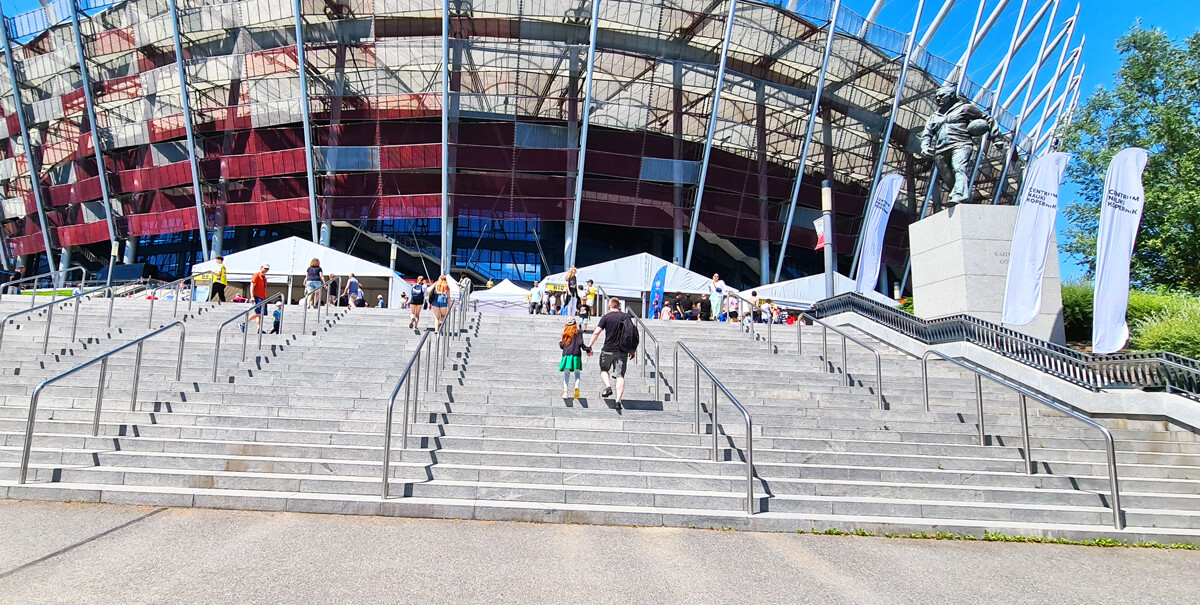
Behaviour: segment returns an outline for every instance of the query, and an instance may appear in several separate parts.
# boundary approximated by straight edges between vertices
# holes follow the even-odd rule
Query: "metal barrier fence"
[[[70,283],[66,277],[75,272],[80,272],[79,287],[82,289],[86,280],[86,269],[80,265],[61,271],[52,271],[10,282],[0,285],[0,297],[7,291],[10,295],[13,289],[22,290],[21,284],[28,282],[33,283],[29,306],[34,308],[38,293],[38,280],[49,278],[55,278],[51,283],[51,302],[55,301],[59,289],[57,278],[61,276],[64,285]]]
[[[1114,527],[1119,530],[1125,527],[1120,502],[1114,438],[1108,428],[1072,409],[1026,387],[985,369],[950,357],[937,351],[929,350],[922,357],[922,375],[925,410],[929,411],[929,394],[928,363],[930,357],[935,356],[975,373],[976,379],[976,390],[979,436],[981,446],[985,446],[985,438],[981,376],[1019,393],[1020,421],[1024,459],[1027,474],[1034,475],[1034,467],[1028,422],[1027,399],[1032,399],[1065,415],[1073,418],[1099,431],[1105,440],[1110,488],[1111,505]]]
[[[43,338],[43,354],[47,353],[51,327],[53,320],[53,311],[59,305],[75,301],[71,335],[71,342],[76,338],[79,308],[83,300],[99,292],[105,292],[109,300],[109,306],[107,318],[107,325],[111,327],[114,297],[112,293],[112,287],[101,287],[66,298],[53,301],[6,315],[0,322],[0,347],[2,349],[5,326],[13,319],[20,316],[30,314],[44,309],[47,313]]]
[[[158,291],[172,288],[176,289],[172,315],[173,318],[178,316],[178,310],[179,302],[183,294],[183,284],[190,282],[187,311],[191,311],[194,297],[195,287],[195,281],[197,278],[216,274],[209,272],[184,277],[168,283],[155,286],[149,286],[145,289],[150,293],[150,305],[148,313],[148,327],[153,329],[153,318],[155,303]]]
[[[968,315],[958,315],[931,320],[925,320],[851,292],[817,303],[811,312],[812,316],[822,318],[848,312],[857,314],[906,336],[930,345],[963,342],[974,344],[1059,378],[1094,391],[1106,388],[1159,388],[1194,399],[1200,399],[1200,361],[1168,352],[1097,355],[1086,353],[1040,339]]]
[[[212,382],[217,380],[222,334],[225,327],[229,324],[244,317],[249,317],[256,309],[261,311],[264,318],[270,304],[275,301],[283,301],[283,293],[277,293],[267,298],[261,303],[252,303],[249,308],[236,314],[221,324],[217,329],[214,350],[212,376]],[[242,354],[241,362],[245,362],[249,326],[247,325],[243,331]],[[257,349],[261,351],[263,330],[259,329]]]
[[[35,389],[31,397],[24,439],[18,481],[18,485],[26,482],[38,404],[42,391],[53,383],[83,370],[97,363],[101,365],[92,426],[92,435],[97,437],[101,411],[105,378],[109,358],[118,353],[136,346],[136,357],[133,371],[130,410],[135,410],[141,366],[143,347],[146,340],[177,327],[181,330],[177,358],[175,381],[180,380],[186,336],[186,328],[183,323],[177,321],[120,346],[64,372],[58,374],[40,383]]]
[[[748,411],[683,342],[677,340],[674,351],[674,382],[671,387],[677,401],[679,388],[679,351],[681,350],[693,361],[695,368],[695,388],[696,434],[702,435],[702,418],[700,400],[700,373],[703,372],[712,382],[712,397],[710,411],[713,439],[712,444],[711,461],[718,461],[720,434],[718,412],[718,389],[741,411],[745,422],[746,436],[746,448],[745,453],[747,474],[746,495],[746,510],[749,515],[754,515],[753,476],[754,478],[752,420]]]

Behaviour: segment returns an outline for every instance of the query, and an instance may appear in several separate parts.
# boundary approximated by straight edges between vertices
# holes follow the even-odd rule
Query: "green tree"
[[[1143,217],[1131,269],[1133,284],[1144,288],[1161,287],[1200,292],[1200,92],[1200,31],[1180,42],[1172,40],[1160,29],[1144,29],[1139,22],[1115,43],[1123,60],[1110,88],[1097,88],[1078,109],[1074,124],[1063,132],[1061,149],[1075,155],[1066,175],[1079,187],[1079,198],[1064,210],[1069,223],[1061,249],[1082,258],[1090,279],[1095,270],[1096,240],[1104,176],[1111,158],[1124,147],[1136,146],[1148,149],[1152,153],[1143,178],[1146,196]]]

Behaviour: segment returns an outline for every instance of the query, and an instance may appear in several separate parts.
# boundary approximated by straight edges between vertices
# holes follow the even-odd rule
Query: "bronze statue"
[[[921,136],[921,154],[933,158],[938,172],[951,192],[943,204],[948,207],[963,203],[970,203],[971,197],[969,186],[977,147],[975,138],[996,130],[995,121],[965,98],[960,97],[954,86],[943,86],[934,95],[939,108],[929,116]]]

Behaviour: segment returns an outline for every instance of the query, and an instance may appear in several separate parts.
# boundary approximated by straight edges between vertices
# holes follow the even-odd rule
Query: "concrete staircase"
[[[25,350],[15,377],[5,336],[0,422],[0,496],[247,509],[636,525],[724,527],[774,531],[836,527],[876,532],[951,531],[1197,542],[1200,531],[1200,445],[1192,432],[1154,421],[1106,420],[1117,438],[1122,501],[1129,529],[1112,528],[1105,457],[1098,433],[1068,417],[1030,405],[1031,445],[1038,472],[1026,475],[1014,395],[995,386],[985,386],[988,447],[978,446],[973,375],[948,364],[935,364],[931,373],[931,411],[924,411],[919,361],[888,351],[883,360],[885,410],[875,409],[874,358],[853,346],[848,353],[851,385],[846,387],[836,338],[828,361],[821,359],[820,328],[803,327],[804,355],[795,355],[796,327],[774,333],[778,354],[768,354],[765,342],[724,323],[649,322],[662,347],[663,401],[654,400],[656,368],[631,365],[624,410],[601,399],[596,357],[587,358],[580,400],[562,400],[558,340],[560,317],[469,315],[465,333],[452,340],[444,371],[422,391],[407,449],[401,449],[397,409],[388,500],[380,498],[384,410],[397,380],[418,342],[418,332],[407,329],[407,314],[375,309],[344,310],[313,333],[269,337],[263,353],[240,364],[240,337],[223,343],[221,378],[211,382],[212,330],[233,312],[227,307],[187,319],[189,345],[182,381],[174,381],[174,339],[148,346],[136,411],[129,411],[129,363],[112,362],[99,437],[90,437],[97,374],[87,370],[43,395],[38,414],[29,483],[14,483],[30,397],[35,383],[96,353],[90,348],[54,361]],[[678,385],[670,361],[675,341],[686,342],[753,416],[755,515],[746,514],[745,428],[738,410],[721,397],[716,459],[712,462],[711,383],[701,379],[698,435],[693,366],[681,353]],[[121,305],[122,321],[136,322],[139,306]],[[119,340],[111,336],[97,346],[106,351]]]

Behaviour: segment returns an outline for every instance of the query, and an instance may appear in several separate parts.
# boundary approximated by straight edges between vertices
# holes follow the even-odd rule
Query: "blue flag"
[[[656,318],[661,310],[663,303],[665,280],[667,268],[665,264],[655,275],[650,293],[650,308],[646,318]]]

